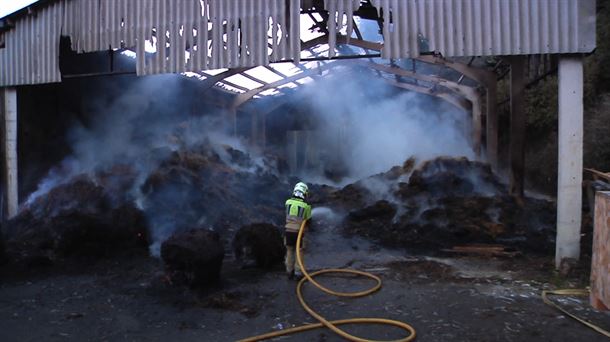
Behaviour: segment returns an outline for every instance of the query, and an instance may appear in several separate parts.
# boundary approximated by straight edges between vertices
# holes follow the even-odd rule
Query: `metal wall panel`
[[[595,49],[595,25],[596,15],[595,0],[372,0],[373,5],[385,16],[383,28],[384,42],[382,52],[383,58],[397,58],[416,57],[420,55],[420,42],[425,40],[431,51],[439,52],[445,57],[504,55],[572,53],[588,53]],[[330,35],[331,54],[334,54],[335,40],[333,36],[337,28],[343,28],[343,9],[354,2],[350,0],[325,0],[326,9],[331,12],[328,24]],[[352,29],[348,26],[348,37]]]
[[[70,37],[73,49],[79,52],[92,52],[124,47],[136,49],[137,75],[265,65],[275,61],[300,60],[300,0],[58,0],[41,6],[35,14],[18,17],[12,29],[0,34],[5,47],[0,49],[0,86],[61,82],[59,67],[59,35]],[[382,30],[385,38],[382,54],[385,58],[415,57],[419,55],[421,42],[425,41],[431,50],[447,56],[471,56],[592,52],[595,47],[595,0],[373,0],[374,5],[388,17],[392,12],[393,23],[386,19]],[[359,0],[325,0],[325,6],[331,13],[329,20],[330,43],[334,48],[337,32],[346,27],[351,36],[353,11],[361,4]],[[155,52],[146,52],[147,45],[156,47]]]
[[[136,67],[138,75],[256,66],[284,60],[300,60],[300,0],[90,0],[59,0],[39,9],[35,15],[26,15],[18,18],[13,29],[3,33],[0,39],[5,42],[5,48],[0,49],[0,86],[47,83],[62,81],[59,69],[59,40],[61,35],[70,37],[73,49],[80,53],[120,48],[133,48],[137,54]],[[150,47],[156,47],[155,51],[150,51]]]
[[[26,16],[17,21],[14,28],[1,34],[4,41],[4,48],[0,48],[0,86],[34,84],[57,82],[61,81],[58,59],[60,34],[62,23],[63,2],[57,2],[51,4],[35,16]]]

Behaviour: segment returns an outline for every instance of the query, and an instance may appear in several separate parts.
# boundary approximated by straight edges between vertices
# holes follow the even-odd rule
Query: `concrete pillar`
[[[558,179],[557,212],[556,267],[560,265],[562,258],[573,258],[578,259],[580,254],[580,241],[582,198],[583,139],[583,63],[581,57],[563,56],[559,60],[559,78],[558,115],[559,119],[558,142]]]
[[[3,129],[4,135],[5,175],[4,185],[8,218],[15,216],[18,210],[18,187],[17,142],[17,92],[15,88],[2,88],[2,104],[4,120],[4,125]]]
[[[489,82],[487,87],[486,118],[486,146],[487,158],[494,171],[498,169],[498,124],[497,101],[497,84],[495,78]]]
[[[511,110],[510,121],[510,162],[509,166],[510,178],[510,183],[509,190],[511,195],[521,199],[524,191],[525,137],[526,120],[525,113],[525,64],[526,60],[524,56],[514,56],[509,58],[511,67],[510,78],[510,106]]]

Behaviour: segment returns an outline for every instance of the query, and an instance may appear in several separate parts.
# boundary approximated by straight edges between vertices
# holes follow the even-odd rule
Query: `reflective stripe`
[[[303,221],[311,217],[311,207],[307,203],[300,199],[296,198],[291,198],[287,200],[285,205],[286,209],[286,226],[285,224],[286,231],[298,232]]]

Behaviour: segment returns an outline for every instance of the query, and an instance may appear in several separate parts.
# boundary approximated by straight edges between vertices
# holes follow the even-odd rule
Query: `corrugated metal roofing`
[[[13,29],[0,34],[5,41],[5,48],[0,49],[0,85],[14,85],[58,82],[62,79],[59,71],[58,54],[60,34],[71,38],[73,49],[79,52],[102,51],[115,48],[135,47],[137,55],[137,74],[142,75],[264,65],[277,61],[290,60],[298,61],[300,54],[300,0],[122,0],[59,0],[39,10],[36,16],[28,15],[17,18]],[[145,53],[146,43],[156,46],[156,53]]]
[[[70,36],[75,51],[82,52],[102,51],[114,48],[135,48],[137,55],[137,74],[141,75],[266,65],[274,61],[300,60],[300,0],[57,0],[42,4],[34,15],[22,15],[15,18],[14,27],[0,34],[0,73],[0,86],[59,82],[61,78],[59,67],[59,35]],[[416,57],[423,51],[438,51],[447,57],[470,56],[591,52],[595,47],[595,0],[373,0],[374,4],[386,19],[383,28],[384,40],[382,55],[386,58]],[[329,31],[351,30],[353,12],[361,3],[356,0],[325,0],[325,6],[331,13]],[[146,44],[155,47],[155,53],[146,53]],[[330,34],[330,43],[334,44],[335,34]]]
[[[533,54],[588,53],[595,49],[596,8],[594,0],[373,0],[373,4],[384,17],[383,33],[384,39],[382,57],[387,58],[418,57],[421,52],[432,51],[438,52],[447,57]],[[345,9],[355,5],[354,0],[325,0],[327,9],[336,15],[329,15],[328,29],[347,27],[349,37],[351,34],[351,17],[344,21]]]

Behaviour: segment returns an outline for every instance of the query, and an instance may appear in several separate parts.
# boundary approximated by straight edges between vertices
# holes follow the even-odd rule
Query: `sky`
[[[0,18],[1,18],[16,11],[33,3],[39,0],[0,0]]]

